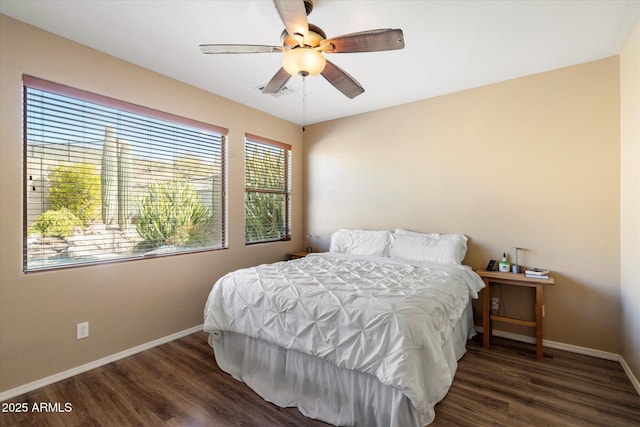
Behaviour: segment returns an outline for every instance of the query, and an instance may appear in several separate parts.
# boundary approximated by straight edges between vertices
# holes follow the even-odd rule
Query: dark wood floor
[[[305,418],[294,408],[280,408],[264,401],[244,385],[218,369],[204,333],[198,333],[59,382],[1,403],[0,426],[283,426],[326,426],[326,424]],[[640,398],[618,363],[546,348],[544,361],[536,362],[534,345],[493,338],[491,349],[483,349],[479,337],[469,342],[467,353],[460,362],[454,383],[445,399],[436,406],[436,419],[432,426],[640,426]],[[27,413],[7,413],[3,411],[25,405],[30,409]],[[56,412],[33,412],[33,404],[38,408]]]

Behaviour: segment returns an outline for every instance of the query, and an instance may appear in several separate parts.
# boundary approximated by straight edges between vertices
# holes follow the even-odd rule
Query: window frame
[[[181,255],[200,252],[214,251],[228,249],[227,174],[228,129],[207,123],[102,95],[24,74],[23,79],[23,217],[23,273],[32,273],[62,269],[82,267],[100,264],[126,262],[159,257]],[[132,114],[195,130],[214,133],[220,137],[219,159],[216,155],[219,169],[220,181],[219,188],[221,194],[213,193],[213,208],[220,212],[219,224],[220,228],[219,234],[220,240],[219,246],[201,247],[194,247],[173,252],[163,253],[144,253],[120,257],[116,256],[108,259],[87,261],[82,259],[76,262],[61,263],[60,265],[34,266],[29,267],[29,253],[28,249],[29,231],[29,204],[28,195],[30,186],[29,179],[29,147],[37,141],[29,141],[28,92],[30,90],[39,90],[108,108],[118,110],[126,114]],[[117,250],[112,254],[118,254]]]
[[[245,246],[268,243],[290,241],[292,237],[291,216],[292,190],[291,192],[292,182],[292,146],[288,144],[253,134],[249,133],[245,133],[244,144],[244,153],[245,159],[244,163],[245,169],[245,216],[244,214],[245,225],[244,229],[245,235]],[[279,238],[255,241],[247,241],[248,236],[247,231],[247,210],[246,197],[249,192],[261,194],[276,194],[283,195],[285,199],[284,216],[284,235]],[[259,144],[273,148],[285,150],[284,163],[285,181],[283,190],[252,188],[247,187],[246,179],[247,167],[247,141],[257,144]]]

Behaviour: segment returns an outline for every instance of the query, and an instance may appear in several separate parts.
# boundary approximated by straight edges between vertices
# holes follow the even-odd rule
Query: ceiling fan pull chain
[[[302,99],[303,103],[302,110],[302,129],[303,133],[305,131],[306,115],[306,76],[302,76],[303,84],[303,95]]]

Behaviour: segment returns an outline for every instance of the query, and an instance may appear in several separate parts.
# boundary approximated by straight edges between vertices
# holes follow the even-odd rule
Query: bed
[[[204,330],[209,333],[209,341],[220,368],[248,385],[265,400],[284,407],[295,406],[306,416],[337,425],[386,426],[422,426],[431,423],[435,416],[434,407],[446,394],[452,382],[459,360],[465,352],[466,341],[474,335],[471,301],[485,285],[469,267],[460,264],[466,252],[466,237],[459,235],[425,234],[405,231],[340,230],[333,235],[329,252],[309,255],[300,259],[256,266],[231,272],[215,282],[206,304]]]

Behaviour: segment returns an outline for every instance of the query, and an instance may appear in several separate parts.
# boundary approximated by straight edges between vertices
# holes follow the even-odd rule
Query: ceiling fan
[[[348,34],[328,39],[321,27],[308,23],[307,16],[313,10],[313,0],[272,0],[286,29],[281,34],[282,46],[231,44],[200,44],[201,51],[206,54],[232,54],[281,52],[283,65],[264,88],[263,93],[271,94],[279,92],[293,75],[305,77],[320,74],[346,96],[352,99],[364,92],[364,88],[349,74],[325,58],[323,53],[344,53],[367,52],[402,49],[404,45],[403,33],[401,29],[378,29]]]

